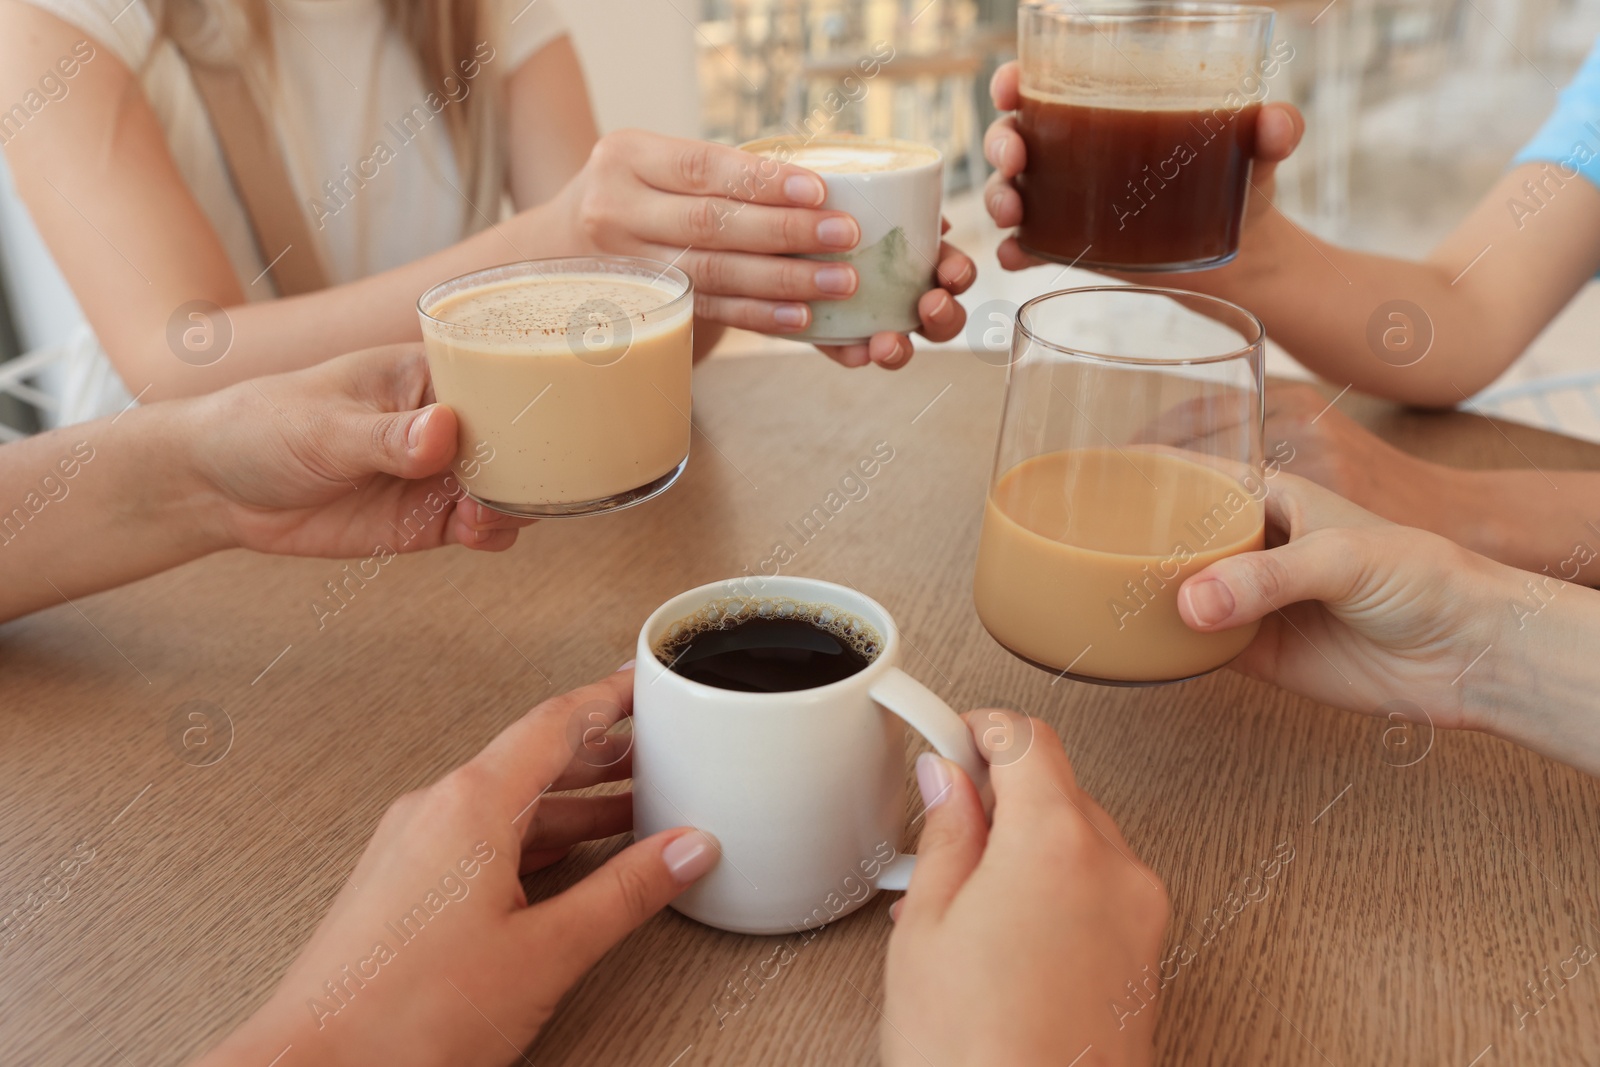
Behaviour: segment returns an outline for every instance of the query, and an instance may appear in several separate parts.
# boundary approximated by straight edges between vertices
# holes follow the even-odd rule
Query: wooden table
[[[167,1063],[200,1052],[261,1002],[346,876],[388,800],[460,763],[533,702],[606,673],[628,657],[645,614],[675,591],[758,568],[782,540],[797,554],[785,571],[854,582],[893,610],[915,648],[907,668],[959,707],[998,703],[1045,716],[1063,733],[1080,776],[1172,889],[1176,937],[1214,936],[1165,992],[1160,1040],[1165,1063],[1532,1065],[1590,1062],[1600,1053],[1600,966],[1587,966],[1519,1030],[1513,1004],[1582,942],[1600,948],[1600,783],[1485,736],[1439,734],[1421,762],[1401,768],[1385,721],[1330,710],[1225,672],[1170,688],[1122,690],[1060,682],[1013,659],[985,635],[970,605],[970,580],[1004,372],[967,355],[923,354],[904,372],[842,371],[811,355],[714,361],[699,372],[694,461],[681,484],[660,500],[613,518],[539,525],[505,556],[448,551],[392,561],[319,631],[312,606],[341,565],[232,553],[0,628],[0,915],[20,904],[64,861],[76,868],[0,953],[0,1060],[8,1064]],[[666,912],[620,946],[580,985],[529,1055],[537,1065],[851,1064],[873,1061],[887,923],[883,898],[819,935],[773,980],[734,1001],[728,989],[773,952],[775,941],[720,933]],[[1406,415],[1342,399],[1406,448],[1467,465],[1600,467],[1600,448],[1466,415]],[[188,700],[220,706],[234,726],[230,750],[209,767],[180,761],[168,733]],[[869,489],[803,546],[789,529],[881,440],[895,452]],[[572,882],[617,845],[584,850],[532,884],[540,893]],[[1296,856],[1270,883],[1244,881],[1286,841]]]

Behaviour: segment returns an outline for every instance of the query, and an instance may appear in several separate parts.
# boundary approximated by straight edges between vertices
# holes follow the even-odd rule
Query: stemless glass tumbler
[[[1256,624],[1209,635],[1190,630],[1179,617],[1176,594],[1185,579],[1219,558],[1263,547],[1266,488],[1261,469],[1264,328],[1251,313],[1220,299],[1158,288],[1103,286],[1051,293],[1029,301],[1018,311],[1001,433],[984,517],[975,581],[976,610],[989,633],[1008,650],[1036,666],[1081,680],[1123,685],[1157,684],[1190,678],[1224,665],[1251,642]]]
[[[422,332],[437,399],[454,410],[460,426],[456,468],[470,497],[497,511],[529,517],[561,517],[613,511],[645,500],[667,489],[683,471],[689,453],[694,294],[689,277],[675,267],[644,258],[596,256],[522,262],[476,272],[433,287],[418,302]]]
[[[1272,8],[1218,3],[1107,3],[1096,0],[1035,0],[1019,8],[1020,106],[1016,121],[1027,148],[1026,168],[1016,181],[1024,205],[1019,244],[1039,257],[1091,267],[1132,271],[1192,270],[1227,262],[1237,251],[1261,104],[1267,94],[1267,82],[1293,54],[1287,47],[1272,50]]]

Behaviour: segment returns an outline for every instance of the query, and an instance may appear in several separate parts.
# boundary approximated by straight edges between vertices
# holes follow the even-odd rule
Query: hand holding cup
[[[717,327],[728,326],[781,336],[800,334],[812,324],[815,303],[846,300],[856,293],[860,279],[851,264],[796,256],[846,256],[861,244],[863,222],[826,204],[829,189],[820,175],[794,163],[779,163],[727,146],[626,129],[603,137],[583,171],[564,189],[558,208],[573,252],[643,257],[677,265],[693,279],[699,324],[701,341],[715,338]],[[921,332],[935,341],[956,337],[965,323],[964,312],[952,297],[970,286],[977,272],[969,257],[942,243],[934,256],[938,276],[916,303]],[[884,331],[859,344],[822,347],[828,355],[846,366],[878,365],[897,368],[910,358],[913,346],[906,331]]]

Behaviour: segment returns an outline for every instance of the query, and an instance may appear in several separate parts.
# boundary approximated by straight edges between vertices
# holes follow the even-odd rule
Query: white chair
[[[9,396],[26,405],[42,420],[55,414],[59,408],[58,398],[38,388],[34,381],[48,366],[64,357],[66,351],[60,347],[33,352],[0,364],[0,393]],[[28,431],[0,420],[0,443],[18,440],[28,435]]]

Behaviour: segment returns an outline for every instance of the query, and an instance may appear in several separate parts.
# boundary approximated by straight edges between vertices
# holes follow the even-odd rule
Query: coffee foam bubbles
[[[800,166],[821,173],[845,174],[896,171],[930,165],[938,160],[937,152],[909,143],[882,143],[865,141],[858,144],[834,141],[806,143],[775,141],[751,147],[756,154]]]
[[[883,638],[874,627],[858,617],[832,604],[805,602],[782,597],[762,598],[730,597],[709,602],[694,613],[671,624],[653,646],[653,655],[669,669],[687,645],[697,636],[707,632],[733,629],[752,619],[790,620],[807,622],[834,637],[870,663],[875,660],[884,647]]]
[[[569,333],[586,331],[599,321],[628,319],[634,339],[655,331],[646,325],[648,315],[670,304],[680,295],[671,288],[640,279],[598,274],[521,278],[492,282],[450,295],[427,309],[429,317],[487,340],[536,345],[546,340],[564,345]],[[693,312],[687,301],[682,315],[661,326],[678,325],[677,320]]]

